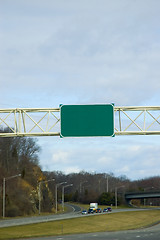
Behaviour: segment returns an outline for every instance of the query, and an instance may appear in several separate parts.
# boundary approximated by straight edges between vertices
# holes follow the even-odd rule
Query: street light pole
[[[64,188],[71,186],[73,186],[73,184],[68,184],[70,185],[62,186],[62,208],[64,212]]]
[[[41,212],[41,183],[46,182],[54,181],[56,179],[50,179],[52,180],[40,181],[39,184],[39,195],[38,193],[39,197],[39,216]]]
[[[2,217],[5,218],[5,193],[6,195],[5,191],[6,185],[6,181],[13,178],[21,176],[21,174],[17,174],[19,175],[15,175],[10,177],[5,178],[4,176],[3,181],[3,206]]]
[[[57,212],[57,189],[60,185],[68,183],[66,182],[62,182],[57,184],[56,183],[55,190],[55,196],[56,210],[56,214]]]

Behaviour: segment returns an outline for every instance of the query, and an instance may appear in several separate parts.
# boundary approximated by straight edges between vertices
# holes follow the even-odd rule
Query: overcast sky
[[[35,107],[59,107],[59,104],[82,104],[113,103],[117,106],[160,106],[160,0],[154,0],[49,0],[0,0],[0,108]],[[43,170],[60,170],[66,173],[83,171],[113,173],[117,176],[125,175],[130,179],[137,179],[160,175],[160,136],[117,136],[113,138],[69,138],[61,139],[57,137],[38,137],[39,144],[42,148],[40,155],[40,163]]]

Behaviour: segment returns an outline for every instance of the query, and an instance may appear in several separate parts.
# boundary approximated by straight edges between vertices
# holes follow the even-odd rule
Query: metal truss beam
[[[160,133],[160,106],[154,106],[148,107],[143,106],[137,107],[132,106],[128,107],[116,107],[114,108],[115,118],[115,135],[159,135]]]
[[[60,120],[59,113],[60,109],[58,108],[17,108],[15,109],[0,109],[0,126],[3,130],[3,132],[0,132],[0,137],[14,137],[19,136],[17,137],[32,136],[59,136],[60,134],[59,129],[60,129],[58,125],[59,125]]]
[[[37,136],[60,136],[60,108],[17,108],[15,109],[0,109],[0,137],[12,137]],[[144,107],[135,107],[129,106],[127,107],[114,107],[114,130],[115,135],[160,135],[160,106]]]

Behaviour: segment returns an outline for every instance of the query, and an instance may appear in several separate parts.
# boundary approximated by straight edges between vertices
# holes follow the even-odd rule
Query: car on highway
[[[85,215],[86,213],[87,215],[87,210],[83,210],[81,213]]]
[[[108,209],[106,208],[102,210],[104,211],[102,212],[108,212]]]
[[[88,214],[92,213],[93,215],[94,211],[92,208],[91,208],[88,209]]]
[[[106,208],[105,209],[104,207],[103,212],[111,212],[112,210],[112,208],[110,207]]]
[[[96,213],[101,213],[102,212],[101,208],[97,208],[96,211]]]
[[[109,213],[110,212],[112,211],[112,208],[110,207],[107,208]]]

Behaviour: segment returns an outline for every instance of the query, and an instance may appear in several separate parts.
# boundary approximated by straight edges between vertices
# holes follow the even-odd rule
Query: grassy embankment
[[[97,214],[92,215],[94,216],[89,216],[72,219],[58,221],[54,221],[46,223],[42,223],[13,227],[0,228],[0,239],[13,239],[34,237],[41,236],[49,236],[67,234],[85,233],[103,231],[116,231],[123,230],[140,228],[145,227],[160,221],[160,210],[152,210],[150,211],[139,211],[131,212],[111,213],[107,213],[103,215]]]

